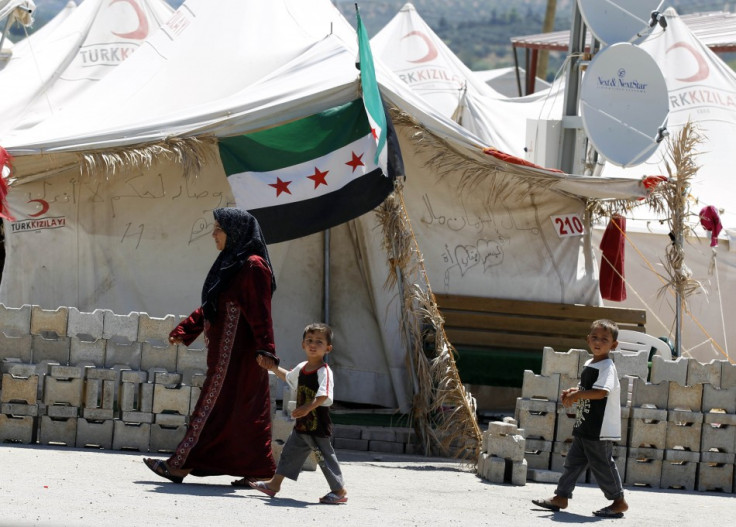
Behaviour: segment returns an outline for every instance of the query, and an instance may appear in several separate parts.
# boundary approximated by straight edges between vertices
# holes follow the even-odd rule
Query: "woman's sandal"
[[[250,487],[263,493],[270,497],[274,497],[277,492],[269,488],[265,482],[261,481],[254,481],[249,484]]]
[[[251,488],[251,483],[252,483],[258,480],[257,479],[253,477],[246,476],[238,480],[232,481],[231,484],[232,486],[239,487]]]
[[[171,473],[165,461],[151,458],[144,458],[144,462],[148,468],[159,476],[167,479],[174,483],[179,484],[183,482],[184,476],[176,476]]]

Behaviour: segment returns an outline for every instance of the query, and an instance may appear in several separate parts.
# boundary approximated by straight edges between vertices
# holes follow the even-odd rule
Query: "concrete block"
[[[113,434],[113,450],[136,450],[142,452],[148,452],[150,444],[151,425],[147,423],[127,423],[123,421],[115,420]]]
[[[527,467],[530,469],[536,469],[549,470],[553,442],[549,441],[529,439],[525,443],[525,448],[524,457],[527,462]]]
[[[117,382],[121,375],[121,370],[100,368],[87,367],[85,369],[84,376],[88,379],[110,381]],[[124,370],[127,371],[133,371],[131,370]]]
[[[76,445],[77,417],[59,418],[45,415],[40,417],[39,438],[39,443],[47,445],[64,445],[72,447]]]
[[[95,341],[84,341],[72,336],[70,342],[70,352],[69,361],[70,365],[91,365],[95,367],[101,368],[105,366],[105,354],[107,341],[103,339],[99,339]]]
[[[113,436],[113,420],[91,420],[84,418],[77,419],[77,429],[75,446],[78,448],[90,448],[111,449]]]
[[[153,409],[153,400],[154,386],[152,383],[138,382],[122,382],[120,386],[120,395],[118,399],[121,411],[126,412],[137,412],[152,413]]]
[[[630,448],[628,454],[624,483],[630,486],[640,486],[654,488],[659,488],[661,483],[661,479],[664,451],[660,449],[652,448]]]
[[[688,368],[687,383],[688,385],[703,384],[709,383],[715,387],[720,387],[721,381],[721,365],[720,361],[712,360],[708,363],[701,363],[694,359],[688,359]]]
[[[182,415],[170,413],[163,413],[161,414],[154,414],[154,423],[161,426],[172,428],[174,428],[188,424],[187,423],[187,415]]]
[[[15,359],[4,359],[1,364],[2,372],[10,374],[15,377],[27,378],[33,375],[41,375],[38,371],[37,365],[30,363],[23,363]],[[44,370],[43,375],[49,372]],[[0,387],[3,385],[0,381]]]
[[[148,374],[146,371],[134,370],[121,370],[121,382],[132,383],[146,383],[148,380]]]
[[[649,352],[645,350],[636,352],[620,351],[611,351],[610,356],[616,367],[619,378],[627,376],[637,377],[645,381],[648,379],[649,373],[648,362]]]
[[[83,416],[87,419],[99,420],[108,419],[113,419],[114,415],[115,401],[115,389],[116,385],[115,376],[116,372],[113,370],[100,370],[100,375],[104,372],[108,372],[113,374],[113,380],[104,380],[89,377],[89,373],[85,384]]]
[[[702,407],[703,391],[703,384],[698,384],[689,386],[672,381],[669,384],[668,401],[667,408],[670,410],[688,410],[694,412],[700,412]]]
[[[373,440],[369,440],[368,450],[371,451],[396,454],[404,454],[404,444],[399,442],[391,441]]]
[[[720,492],[731,493],[733,488],[734,470],[734,464],[718,463],[705,463],[701,462],[698,466],[697,490],[703,492]]]
[[[345,425],[335,424],[333,428],[333,438],[360,439],[362,431],[361,427],[352,425]],[[287,421],[284,417],[277,417],[281,420]],[[272,423],[275,418],[272,415]],[[290,418],[289,420],[293,422]]]
[[[516,407],[516,418],[520,428],[524,429],[527,438],[550,440],[554,439],[556,412],[556,403],[548,401],[526,400],[518,397]]]
[[[203,373],[194,373],[191,378],[191,383],[190,383],[192,387],[202,388],[206,379],[206,375]],[[182,383],[185,379],[185,374],[182,374]]]
[[[177,317],[173,315],[168,315],[162,318],[150,317],[147,313],[143,312],[139,314],[138,325],[138,333],[137,340],[140,342],[146,342],[155,347],[170,347],[168,340],[169,333],[175,328],[178,323]]]
[[[659,409],[668,409],[669,382],[664,382],[657,384],[649,383],[644,380],[635,377],[632,381],[631,407],[655,407]]]
[[[700,451],[702,427],[703,427],[703,414],[700,412],[693,412],[681,410],[668,410],[666,441],[665,448],[671,450],[683,450],[696,452]]]
[[[629,446],[636,448],[647,448],[664,449],[666,444],[667,422],[667,410],[648,408],[632,407],[629,422]]]
[[[98,309],[92,312],[81,312],[75,307],[68,307],[68,318],[67,335],[85,342],[92,342],[103,338],[104,310]]]
[[[512,436],[489,436],[487,447],[487,453],[501,458],[513,461],[519,461],[524,459],[525,451],[525,438],[520,435]]]
[[[528,468],[527,460],[523,459],[520,461],[515,461],[510,463],[510,478],[509,483],[516,486],[522,486],[526,484]]]
[[[0,303],[0,327],[3,334],[10,337],[18,337],[26,335],[30,335],[31,327],[31,305],[24,305],[18,308],[8,307]]]
[[[687,384],[688,359],[684,357],[679,357],[673,360],[667,360],[659,355],[652,356],[652,362],[650,374],[650,382],[654,384],[659,384],[665,382],[673,382],[683,386]]]
[[[68,311],[67,307],[60,307],[55,310],[44,310],[39,306],[33,305],[31,315],[30,334],[35,335],[52,334],[56,337],[67,337],[68,315]]]
[[[479,476],[493,483],[501,484],[505,482],[506,466],[506,461],[507,460],[486,454],[481,454],[482,461],[478,467],[478,472]]]
[[[5,403],[23,403],[31,405],[36,403],[38,399],[38,393],[39,379],[38,375],[31,375],[27,377],[16,377],[6,372],[2,377],[2,391],[0,391],[0,402]]]
[[[0,406],[0,413],[17,417],[24,416],[28,416],[37,417],[39,414],[39,404],[11,403],[2,403]]]
[[[152,379],[155,384],[159,384],[164,385],[168,388],[175,388],[179,386],[182,382],[182,378],[181,374],[165,371],[157,370],[149,373],[149,379]]]
[[[202,349],[190,348],[183,345],[179,345],[176,354],[176,366],[172,371],[180,373],[185,384],[193,385],[193,377],[198,374],[204,375],[207,370],[207,353],[206,349]]]
[[[518,428],[516,424],[499,421],[492,421],[488,423],[487,433],[492,436],[497,436],[518,435]]]
[[[105,364],[105,368],[111,368],[117,366],[125,366],[133,370],[139,370],[141,366],[141,344],[137,342],[128,343],[118,342],[109,338],[106,343]]]
[[[64,404],[53,404],[51,405],[44,405],[43,413],[53,419],[61,419],[78,418],[80,408],[76,406],[72,406]]]
[[[701,437],[700,451],[704,453],[710,451],[724,453],[736,453],[736,414],[712,413],[703,414],[704,420]]]
[[[0,414],[0,443],[9,443],[32,444],[36,442],[37,420],[39,418],[32,416],[19,416]]]
[[[555,374],[562,374],[576,378],[579,376],[579,363],[580,355],[577,350],[570,350],[567,352],[556,352],[552,347],[544,347],[543,352],[541,374],[544,376],[550,377]]]
[[[562,374],[560,374],[560,391],[570,388],[579,387],[580,377],[573,377]]]
[[[32,359],[34,363],[40,363],[44,361],[55,362],[65,366],[69,363],[70,355],[70,348],[71,346],[69,337],[59,337],[55,339],[50,339],[46,338],[42,335],[32,335]]]
[[[716,411],[721,411],[730,414],[736,414],[736,388],[720,389],[706,383],[703,387],[703,400],[702,411],[705,413]]]
[[[612,455],[621,479],[622,483],[625,482],[626,468],[628,457],[628,450],[626,446],[622,445],[614,445],[612,451]],[[588,470],[588,477],[587,482],[596,484],[596,479],[594,473],[590,470]]]
[[[279,440],[285,443],[293,429],[295,423],[294,419],[285,418],[283,415],[272,416],[272,423],[271,432],[272,440]],[[360,439],[361,432],[358,428],[357,433],[353,435],[352,439]],[[341,436],[341,438],[348,438],[345,436]],[[338,436],[334,435],[336,439]]]
[[[698,464],[700,456],[699,452],[692,452],[680,450],[665,450],[660,484],[660,488],[667,489],[678,489],[691,491],[695,490],[696,479]]]
[[[396,436],[395,432],[393,428],[381,427],[364,427],[363,429],[362,438],[367,439],[370,441],[385,441],[392,442],[396,440]]]
[[[341,438],[336,437],[334,441],[334,446],[336,449],[340,449],[362,451],[368,451],[368,447],[369,443],[368,440],[361,439]]]
[[[557,484],[560,478],[561,473],[556,471],[541,469],[536,469],[528,465],[527,476],[527,481],[531,481],[539,483]]]
[[[573,442],[558,442],[554,441],[552,447],[552,452],[550,458],[550,470],[560,473],[564,472],[564,465],[566,457]],[[585,469],[580,475],[577,480],[577,483],[585,483],[587,480],[587,475],[588,469]]]
[[[121,414],[121,418],[125,423],[132,424],[139,424],[143,423],[148,424],[152,424],[156,415],[151,412],[124,411],[123,411]]]
[[[150,431],[150,446],[149,448],[151,452],[169,453],[173,453],[178,445],[184,437],[186,430],[186,425],[174,426],[167,426],[160,424],[152,424]]]
[[[621,442],[628,445],[630,433],[630,421],[631,407],[621,407]]]
[[[522,399],[538,399],[557,402],[560,396],[560,373],[555,373],[548,376],[534,374],[532,370],[525,370],[523,374],[522,395]]]
[[[24,363],[32,363],[32,336],[28,334],[17,336],[7,336],[0,330],[0,360],[11,359],[16,359]]]
[[[59,404],[64,404],[78,407],[82,407],[83,383],[80,372],[80,377],[66,377],[68,376],[58,377],[53,374],[46,376],[44,382],[44,397],[43,402],[48,405]]]
[[[154,346],[148,342],[144,342],[140,344],[141,346],[141,361],[140,370],[148,370],[152,368],[161,368],[165,369],[169,372],[176,372],[177,368],[177,354],[178,346],[174,346],[158,347]]]
[[[138,337],[139,313],[133,311],[127,315],[119,315],[105,309],[103,324],[103,338],[115,341],[119,343],[125,342],[132,343],[137,341]]]
[[[721,380],[720,389],[731,389],[736,388],[736,363],[731,363],[725,360],[720,362],[722,363],[721,376]]]
[[[180,386],[176,388],[168,388],[165,384],[154,384],[153,403],[153,414],[164,413],[177,413],[181,415],[188,415],[190,405],[191,387],[187,386]]]
[[[554,441],[561,442],[567,442],[572,440],[573,436],[573,429],[576,419],[576,411],[574,406],[570,407],[566,407],[558,403],[556,412],[557,412],[556,428],[555,432]]]

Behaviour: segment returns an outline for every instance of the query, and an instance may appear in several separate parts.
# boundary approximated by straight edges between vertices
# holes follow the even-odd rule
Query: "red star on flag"
[[[376,141],[378,139],[378,135],[375,128],[371,128],[371,134]]]
[[[291,181],[283,181],[277,177],[277,182],[273,184],[267,184],[273,187],[277,190],[276,198],[283,192],[287,192],[285,193],[291,194],[291,193],[288,187]]]
[[[356,152],[352,152],[352,160],[344,164],[351,166],[353,170],[351,171],[354,173],[356,169],[360,166],[365,166],[363,162],[362,163],[362,158],[364,154],[362,154],[359,156],[354,153]]]
[[[327,185],[325,178],[329,171],[323,171],[325,172],[320,171],[316,166],[315,171],[313,175],[307,177],[315,182],[314,187],[315,189],[321,184]]]

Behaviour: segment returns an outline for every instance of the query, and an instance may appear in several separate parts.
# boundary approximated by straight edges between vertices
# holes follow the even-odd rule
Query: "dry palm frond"
[[[436,452],[445,455],[452,455],[476,461],[480,451],[480,431],[477,423],[474,400],[462,385],[455,363],[452,349],[444,333],[444,321],[436,305],[424,267],[423,258],[413,234],[403,201],[402,188],[397,185],[394,192],[376,212],[384,234],[384,247],[388,256],[390,271],[387,286],[398,285],[402,307],[402,336],[407,350],[407,366],[411,372],[414,392],[411,416],[425,454]],[[425,346],[426,334],[435,334],[434,356],[428,356]]]
[[[91,152],[83,155],[82,169],[84,174],[89,176],[96,175],[103,175],[108,178],[125,171],[140,168],[149,168],[161,157],[171,160],[182,166],[183,175],[187,176],[199,173],[213,154],[217,139],[211,136],[181,138],[173,137],[156,143],[142,146],[127,147]]]
[[[699,281],[693,279],[690,271],[685,263],[683,240],[686,235],[695,231],[686,219],[690,216],[690,202],[689,193],[692,182],[699,168],[695,161],[697,147],[704,141],[692,123],[688,122],[667,144],[667,157],[666,168],[669,176],[667,180],[656,187],[654,200],[669,211],[667,223],[673,240],[667,249],[664,265],[667,283],[660,289],[660,295],[670,288],[674,289],[684,301],[692,294],[703,288]]]

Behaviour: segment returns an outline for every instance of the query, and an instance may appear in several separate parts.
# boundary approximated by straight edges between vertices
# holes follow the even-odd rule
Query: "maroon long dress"
[[[190,469],[193,476],[227,475],[246,477],[269,478],[275,473],[275,465],[271,450],[271,428],[268,372],[256,363],[256,349],[275,353],[271,316],[271,271],[261,256],[252,255],[219,295],[215,320],[211,323],[205,320],[201,306],[172,331],[171,335],[183,339],[184,344],[189,345],[204,331],[207,354],[207,370],[206,379],[184,437],[167,463],[171,468]]]

